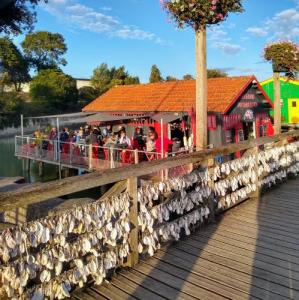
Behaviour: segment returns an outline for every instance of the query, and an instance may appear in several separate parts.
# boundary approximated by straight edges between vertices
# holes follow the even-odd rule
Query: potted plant
[[[190,26],[195,30],[196,36],[196,117],[196,145],[198,150],[205,148],[207,145],[207,73],[206,50],[206,30],[207,26],[217,24],[225,20],[230,12],[242,12],[243,10],[241,2],[243,0],[160,0],[161,4],[171,17],[175,21],[179,28],[183,28],[186,26]]]
[[[294,77],[299,70],[299,45],[290,41],[279,41],[268,44],[264,49],[263,57],[267,61],[272,62],[274,85],[274,123],[275,133],[277,134],[281,133],[281,111],[280,100],[281,96],[280,91],[280,73],[285,73],[287,77],[291,78]]]

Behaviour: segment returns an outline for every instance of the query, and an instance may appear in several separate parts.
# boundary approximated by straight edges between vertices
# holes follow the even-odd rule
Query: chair
[[[132,163],[132,158],[131,153],[132,153],[131,151],[123,150],[121,153],[121,159],[122,163],[124,163],[128,164]]]

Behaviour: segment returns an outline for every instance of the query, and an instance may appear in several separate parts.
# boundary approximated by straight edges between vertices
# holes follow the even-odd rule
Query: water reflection
[[[33,162],[31,164],[30,173],[24,170],[22,160],[17,159],[14,155],[14,138],[0,138],[0,177],[12,177],[21,176],[25,177],[26,181],[30,183],[39,182],[44,182],[56,179],[58,178],[58,168],[55,166],[46,164],[44,167],[44,171],[42,176],[39,176],[38,168],[38,164]]]

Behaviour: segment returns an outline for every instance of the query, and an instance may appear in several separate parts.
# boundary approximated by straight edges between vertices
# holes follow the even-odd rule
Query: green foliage
[[[193,80],[194,78],[192,75],[188,74],[187,74],[183,76],[183,80]]]
[[[163,6],[169,13],[181,29],[186,25],[190,26],[196,30],[207,25],[216,24],[222,21],[227,17],[230,12],[242,12],[243,10],[241,2],[243,0],[161,0]]]
[[[30,80],[28,63],[24,58],[22,54],[19,50],[10,39],[6,38],[0,38],[0,52],[1,72],[0,70],[1,76],[1,82],[0,84],[9,86],[13,85],[16,92],[20,91],[21,84],[29,81]]]
[[[62,56],[67,52],[67,47],[64,38],[61,34],[56,33],[52,33],[45,31],[40,31],[26,35],[25,39],[21,44],[24,52],[27,58],[30,62],[32,66],[38,70],[45,69],[54,68],[58,68],[59,65],[65,65],[67,64],[66,60]]]
[[[46,3],[48,0],[0,0],[0,33],[13,34],[19,34],[25,32],[23,31],[31,30],[36,19],[36,15],[33,10],[35,6],[41,1]]]
[[[164,81],[163,76],[162,78],[161,73],[159,69],[156,65],[153,65],[151,68],[151,72],[149,80],[150,84],[151,83],[161,82]]]
[[[225,72],[218,69],[208,69],[207,72],[207,77],[210,78],[215,78],[228,77],[228,74]]]
[[[168,82],[175,81],[179,80],[177,78],[169,75],[169,76],[166,77],[166,81]]]
[[[57,112],[62,113],[66,111],[72,111],[77,110],[78,102],[78,92],[76,86],[76,81],[70,76],[65,74],[61,71],[52,69],[48,69],[46,70],[41,70],[32,80],[30,87],[30,95],[34,103],[41,104],[45,107],[44,113],[55,113]]]
[[[83,108],[86,105],[99,96],[99,95],[96,89],[92,87],[88,86],[82,86],[78,91],[78,98],[79,106]]]
[[[97,91],[100,95],[104,93],[114,86],[116,85],[120,85],[139,84],[140,82],[138,77],[131,76],[125,69],[124,65],[116,69],[115,67],[109,68],[107,64],[106,63],[102,63],[102,64],[95,69],[94,68],[93,74],[91,80],[91,82],[93,86]]]
[[[14,92],[0,92],[0,129],[4,129],[2,128],[13,126],[11,125],[18,126],[19,124],[19,116],[23,109],[24,101],[22,97],[18,93]]]
[[[299,70],[299,48],[298,44],[292,42],[286,41],[280,41],[282,42],[277,42],[269,44],[265,47],[263,57],[264,55],[265,60],[271,62],[273,67],[274,72],[282,72],[286,73],[290,77],[296,77],[296,74]]]

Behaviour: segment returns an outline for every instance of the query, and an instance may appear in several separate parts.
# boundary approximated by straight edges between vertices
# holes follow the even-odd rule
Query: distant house
[[[282,122],[286,124],[299,124],[299,80],[289,80],[285,78],[280,78],[281,94],[281,100]],[[274,99],[274,87],[273,78],[271,78],[261,83],[261,85],[266,92],[269,96],[272,102]]]
[[[77,87],[77,89],[79,89],[85,86],[87,86],[91,87],[92,85],[91,86],[91,81],[90,79],[80,78],[75,78]]]
[[[209,143],[217,146],[228,143],[237,142],[241,140],[263,136],[269,134],[269,129],[272,125],[269,116],[269,112],[272,107],[271,101],[262,88],[254,76],[246,77],[214,78],[208,80],[208,117]],[[195,137],[195,113],[196,91],[196,84],[195,80],[183,80],[179,81],[135,85],[121,86],[114,87],[83,108],[83,112],[104,112],[112,115],[147,115],[160,114],[165,119],[169,120],[168,124],[164,124],[164,132],[169,133],[169,124],[177,119],[186,120],[181,116],[187,116],[190,129]],[[155,127],[159,128],[160,125],[155,116]],[[149,124],[151,127],[151,122],[143,123],[139,125]]]
[[[87,86],[91,87],[91,81],[90,79],[78,78],[73,78],[77,81],[76,82],[77,89],[79,89],[85,86]],[[21,85],[21,91],[24,93],[29,93],[30,91],[30,82],[29,82]],[[12,91],[15,89],[12,87],[7,87],[6,86],[5,91]]]

